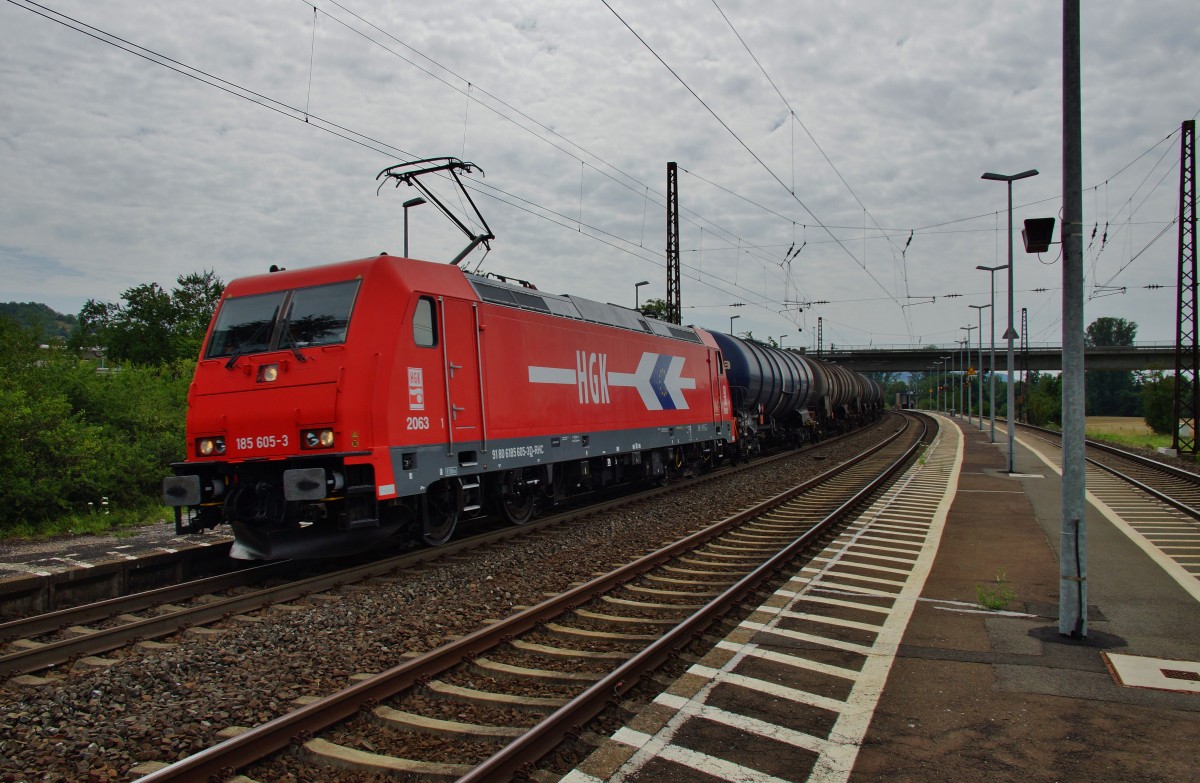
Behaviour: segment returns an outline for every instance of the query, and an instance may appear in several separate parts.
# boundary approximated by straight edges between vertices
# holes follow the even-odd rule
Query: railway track
[[[682,491],[702,481],[736,473],[794,456],[797,452],[787,452],[739,466],[723,469],[702,477],[636,493],[539,519],[516,528],[506,526],[463,538],[435,549],[424,549],[336,570],[318,568],[312,576],[313,565],[282,561],[0,623],[0,644],[7,646],[0,654],[0,677],[38,672],[84,658],[98,656],[130,645],[158,640],[191,628],[200,627],[237,617],[247,617],[274,605],[289,604],[373,579],[387,578],[430,562],[572,522],[580,517],[648,500],[669,492]],[[830,438],[825,445],[838,441]]]
[[[1086,440],[1088,463],[1135,486],[1194,519],[1200,520],[1200,475],[1176,467],[1099,441]],[[1061,433],[1051,430],[1029,425],[1019,425],[1022,429],[1037,433],[1038,437],[1057,445],[1061,443]]]
[[[1092,467],[1087,476],[1088,493],[1098,499],[1147,544],[1151,545],[1189,574],[1200,578],[1200,475],[1101,442],[1087,440],[1087,463]],[[1021,424],[1022,429],[1032,433],[1039,439],[1057,446],[1061,445],[1061,433]],[[1061,462],[1061,451],[1043,457]]]
[[[906,425],[882,444],[804,484],[506,618],[261,725],[242,731],[224,742],[148,775],[147,783],[227,777],[245,767],[250,778],[277,779],[290,774],[307,780],[329,766],[355,770],[364,775],[406,773],[424,779],[507,780],[519,772],[537,775],[534,765],[569,738],[580,736],[584,726],[722,619],[807,549],[827,539],[839,521],[883,487],[894,473],[913,459],[926,433],[924,420],[906,416]]]

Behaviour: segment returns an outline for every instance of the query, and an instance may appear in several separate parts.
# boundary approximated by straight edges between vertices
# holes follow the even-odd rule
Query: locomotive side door
[[[728,399],[724,391],[726,384],[725,371],[723,357],[720,351],[709,347],[708,353],[709,379],[711,394],[712,418],[714,425],[719,425],[728,414]]]
[[[443,335],[443,376],[446,382],[446,396],[448,448],[452,451],[461,444],[477,444],[480,449],[486,446],[485,420],[483,411],[482,378],[479,359],[480,337],[478,303],[448,298],[440,298],[441,331]]]

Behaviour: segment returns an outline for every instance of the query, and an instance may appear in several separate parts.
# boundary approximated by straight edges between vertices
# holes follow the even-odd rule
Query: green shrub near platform
[[[183,458],[186,397],[193,362],[181,361],[158,367],[123,366],[102,371],[94,362],[80,360],[74,352],[58,346],[38,346],[37,335],[7,318],[0,318],[0,485],[0,536],[35,535],[88,527],[112,526],[106,519],[86,525],[86,517],[122,510],[112,521],[158,508],[161,479],[169,470],[169,464]]]

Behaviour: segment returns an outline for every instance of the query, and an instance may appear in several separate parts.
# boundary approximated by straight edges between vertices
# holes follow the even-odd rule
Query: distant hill
[[[77,325],[76,315],[61,314],[44,304],[29,302],[0,302],[0,317],[7,316],[12,318],[24,327],[36,331],[42,340],[57,337],[65,338],[70,335]]]

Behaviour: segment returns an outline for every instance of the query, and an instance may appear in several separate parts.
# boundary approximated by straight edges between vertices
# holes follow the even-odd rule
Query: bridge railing
[[[961,350],[961,342],[945,344],[938,343],[912,344],[832,344],[824,348],[822,352],[833,353],[877,352],[901,352],[950,351]],[[1108,346],[1088,349],[1092,350],[1102,350],[1107,347],[1112,347],[1116,350],[1132,348],[1136,350],[1141,348],[1161,350],[1175,346],[1174,341],[1136,341],[1132,346]],[[1028,347],[1030,351],[1061,350],[1061,344],[1056,342],[1028,343]],[[998,338],[996,342],[996,351],[1007,350],[1007,341],[1003,341]],[[988,352],[991,344],[985,338],[983,349]],[[977,342],[973,340],[970,348],[976,352],[979,347]],[[815,348],[809,348],[807,352],[816,354]],[[1015,350],[1020,350],[1019,345],[1014,345]]]

